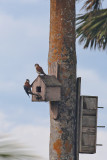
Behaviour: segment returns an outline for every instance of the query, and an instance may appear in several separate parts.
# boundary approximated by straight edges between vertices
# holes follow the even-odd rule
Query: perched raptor
[[[35,64],[35,67],[38,74],[41,74],[46,75],[43,70],[42,67],[39,66],[39,64]]]

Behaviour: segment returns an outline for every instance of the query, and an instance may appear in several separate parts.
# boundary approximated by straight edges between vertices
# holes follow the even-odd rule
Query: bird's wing
[[[37,69],[39,72],[43,72],[43,71],[42,67],[38,66],[40,67],[37,67]]]
[[[44,74],[44,72],[42,68],[42,67],[39,66],[37,69],[37,72],[43,74]]]

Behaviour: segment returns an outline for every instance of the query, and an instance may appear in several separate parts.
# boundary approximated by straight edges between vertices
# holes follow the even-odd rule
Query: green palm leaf
[[[94,48],[98,47],[100,50],[100,48],[105,49],[107,45],[107,9],[101,9],[103,10],[91,11],[90,13],[86,13],[86,14],[81,16],[79,15],[76,20],[77,20],[77,27],[76,31],[77,39],[79,36],[79,40],[80,44],[82,42],[86,43],[84,44],[84,48],[86,48],[90,46],[90,48],[94,47]]]

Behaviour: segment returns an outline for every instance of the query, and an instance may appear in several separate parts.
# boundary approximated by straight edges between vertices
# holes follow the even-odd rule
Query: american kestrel
[[[27,95],[29,96],[30,93],[31,95],[31,86],[29,82],[30,82],[29,79],[26,79],[26,81],[24,85],[24,89]]]
[[[38,74],[41,74],[46,75],[43,70],[42,67],[39,66],[39,64],[35,64],[35,67]]]
[[[42,97],[38,94],[32,93],[31,88],[33,84],[30,85],[30,83],[29,79],[26,79],[26,81],[24,85],[24,89],[27,95],[30,97],[29,94],[34,95],[35,95],[37,99],[40,99]]]

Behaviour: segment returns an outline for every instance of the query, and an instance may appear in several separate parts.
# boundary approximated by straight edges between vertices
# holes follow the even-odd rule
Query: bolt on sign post
[[[52,100],[50,103],[50,160],[77,160],[76,157],[76,62],[75,41],[75,0],[50,0],[50,29],[49,48],[48,63],[49,75],[55,75],[61,84],[62,85],[61,90],[61,101],[53,102]]]

